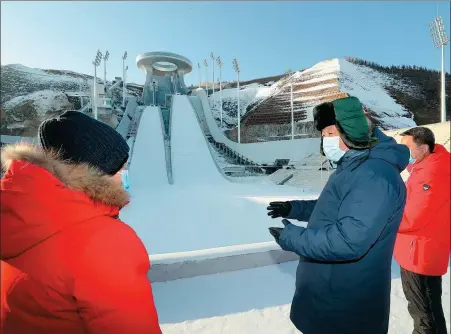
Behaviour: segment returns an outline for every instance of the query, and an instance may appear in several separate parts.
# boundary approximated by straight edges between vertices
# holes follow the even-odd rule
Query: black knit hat
[[[129,154],[129,148],[127,143],[121,135],[108,125],[78,111],[69,110],[55,118],[49,119],[41,123],[38,132],[40,143],[44,150],[57,150],[62,159],[77,163],[87,163],[97,168],[106,174],[113,175],[117,173],[127,161]]]

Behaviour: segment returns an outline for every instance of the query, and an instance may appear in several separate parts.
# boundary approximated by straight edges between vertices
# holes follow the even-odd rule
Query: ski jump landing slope
[[[209,145],[201,129],[195,113],[191,104],[187,96],[183,95],[174,95],[172,105],[171,144],[172,160],[173,176],[174,184],[180,185],[195,184],[207,184],[211,185],[216,184],[224,184],[228,182],[222,175],[215,161],[210,152]]]
[[[207,124],[211,134],[215,141],[224,144],[235,151],[254,162],[260,164],[272,164],[277,159],[290,159],[290,163],[296,163],[303,162],[310,157],[314,155],[319,155],[320,140],[317,138],[312,138],[289,140],[274,141],[258,143],[239,143],[229,140],[219,128],[213,116],[205,90],[201,89],[197,89],[192,92],[192,96],[196,96],[200,99]]]
[[[154,188],[158,186],[167,186],[168,183],[167,178],[165,156],[163,137],[163,132],[160,114],[161,112],[159,107],[146,107],[143,111],[140,122],[134,147],[129,171],[131,184],[134,190]]]

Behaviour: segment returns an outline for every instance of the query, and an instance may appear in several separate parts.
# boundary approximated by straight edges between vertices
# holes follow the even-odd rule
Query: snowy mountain
[[[291,133],[291,107],[290,102],[291,86],[293,86],[293,106],[296,125],[295,134],[298,139],[317,135],[313,128],[311,111],[316,104],[350,94],[360,98],[370,116],[384,129],[392,129],[414,125],[430,124],[439,121],[439,99],[438,72],[416,67],[384,67],[359,59],[327,59],[305,70],[264,78],[259,78],[244,82],[240,86],[240,113],[242,117],[242,141],[249,142],[286,139]],[[63,110],[80,108],[80,98],[67,94],[79,92],[89,94],[93,76],[70,71],[33,69],[19,64],[1,66],[1,134],[32,136],[36,133],[36,124],[53,113]],[[237,109],[237,92],[234,83],[225,83],[222,91],[223,129],[231,139],[236,139]],[[210,101],[216,120],[220,125],[220,94],[216,85],[214,95],[210,95]],[[134,84],[127,84],[128,95],[139,96],[142,91],[142,86]],[[122,98],[122,90],[120,84],[112,93],[113,101],[120,102]],[[112,84],[107,81],[107,87]]]
[[[73,97],[78,94],[85,95],[90,95],[93,77],[85,74],[76,73],[71,71],[34,69],[18,64],[1,66],[1,133],[7,135],[34,136],[41,121],[52,115],[68,109],[81,109],[80,97]],[[127,91],[129,95],[137,96],[141,95],[142,87],[133,84],[127,85]],[[111,92],[113,100],[120,103],[122,99],[122,89],[120,85]],[[88,98],[84,97],[84,103],[88,103]],[[107,88],[113,83],[107,82]]]
[[[366,66],[356,64],[344,59],[331,59],[319,63],[310,68],[284,77],[270,86],[259,84],[250,84],[240,89],[240,111],[242,116],[241,127],[246,135],[244,140],[248,142],[267,140],[284,139],[291,131],[291,89],[293,89],[293,112],[296,125],[295,133],[299,135],[308,136],[316,135],[312,125],[312,113],[313,107],[320,103],[343,97],[347,94],[357,96],[364,105],[371,118],[383,129],[393,129],[415,125],[414,116],[409,110],[401,105],[389,94],[386,87],[393,87],[404,92],[409,95],[418,95],[422,87],[408,85],[387,74],[378,71]],[[236,136],[237,112],[237,97],[236,87],[223,90],[223,105],[225,126],[232,130],[227,133],[232,140]],[[209,97],[216,119],[219,119],[220,108],[219,93]]]
[[[438,72],[416,67],[385,67],[369,62],[348,58],[346,59],[330,59],[319,63],[310,68],[281,77],[278,81],[264,84],[260,81],[240,87],[240,99],[241,127],[245,142],[286,139],[291,133],[291,87],[293,87],[293,108],[296,125],[295,134],[298,138],[316,136],[317,132],[313,129],[312,116],[313,107],[320,103],[343,97],[348,94],[358,97],[362,102],[368,114],[378,126],[386,130],[439,122],[439,107]],[[235,87],[223,89],[223,113],[224,129],[231,140],[236,140],[237,110],[237,92]],[[220,111],[219,92],[210,97],[210,102],[219,125]]]

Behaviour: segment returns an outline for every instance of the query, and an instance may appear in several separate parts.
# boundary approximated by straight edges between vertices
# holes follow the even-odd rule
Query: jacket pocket
[[[413,238],[410,242],[409,247],[409,260],[413,265],[417,265],[418,259],[418,240],[417,238]]]

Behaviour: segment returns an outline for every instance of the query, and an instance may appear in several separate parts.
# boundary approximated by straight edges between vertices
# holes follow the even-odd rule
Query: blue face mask
[[[409,164],[414,164],[416,162],[416,158],[413,158],[411,152],[412,151],[408,151],[410,152],[409,159]]]
[[[129,181],[129,175],[128,170],[124,170],[120,172],[121,175],[122,187],[124,190],[129,191],[131,187]]]
[[[339,138],[338,136],[334,136],[332,137],[323,137],[323,150],[325,155],[328,160],[334,163],[336,163],[343,157],[346,152],[339,148]]]

